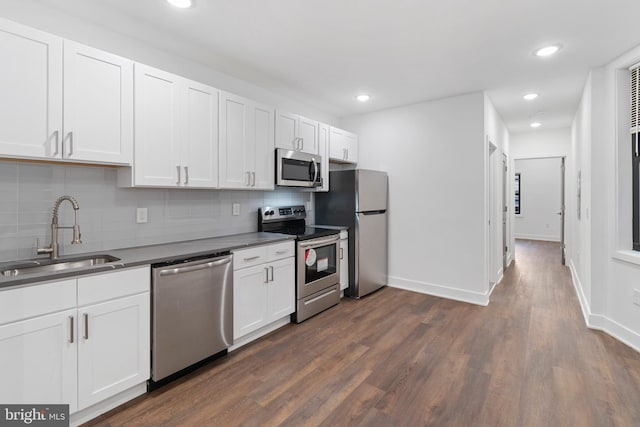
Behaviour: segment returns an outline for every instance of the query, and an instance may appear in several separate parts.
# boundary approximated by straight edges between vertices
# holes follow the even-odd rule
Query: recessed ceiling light
[[[543,47],[534,51],[534,55],[538,56],[539,57],[545,57],[550,56],[554,54],[560,50],[560,45],[551,45],[549,46]]]
[[[366,102],[370,100],[371,98],[371,96],[367,94],[361,94],[356,97],[357,100],[361,102]]]
[[[186,9],[184,8],[189,8],[193,6],[193,1],[191,0],[167,0],[170,4],[176,7]]]
[[[530,101],[535,99],[539,96],[538,95],[537,93],[529,93],[525,95],[524,94],[523,99]]]
[[[530,122],[530,127],[535,128],[537,128],[541,126],[542,124],[539,122],[532,122],[531,124]]]

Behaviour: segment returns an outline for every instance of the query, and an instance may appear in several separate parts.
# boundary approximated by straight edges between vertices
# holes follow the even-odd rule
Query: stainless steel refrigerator
[[[315,222],[320,225],[339,225],[348,227],[349,237],[349,287],[346,294],[357,299],[386,285],[388,276],[387,247],[388,243],[387,222],[388,180],[386,172],[358,169],[352,170],[331,171],[329,178],[329,193],[315,193]]]

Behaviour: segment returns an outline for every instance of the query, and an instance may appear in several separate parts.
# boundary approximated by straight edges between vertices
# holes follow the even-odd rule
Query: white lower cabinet
[[[340,290],[342,291],[346,290],[349,286],[349,273],[348,250],[348,232],[343,230],[340,234],[340,244],[339,248],[340,262],[340,275],[339,279],[340,283]]]
[[[33,403],[70,404],[70,414],[79,411],[144,382],[149,378],[150,302],[150,268],[146,266],[28,287],[0,291],[0,311],[11,315],[0,317],[0,391],[0,401],[4,403],[26,404]],[[70,308],[50,314],[64,305]],[[52,288],[59,291],[52,296]]]
[[[248,249],[234,252],[234,341],[286,317],[295,311],[295,274],[294,241]],[[245,259],[250,261],[261,259],[267,261],[257,265],[243,267],[242,263]]]

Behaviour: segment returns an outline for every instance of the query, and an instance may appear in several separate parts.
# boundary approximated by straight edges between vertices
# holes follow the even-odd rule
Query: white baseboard
[[[619,341],[640,352],[640,335],[634,331],[603,315],[591,313],[586,297],[584,294],[582,285],[572,260],[569,260],[569,266],[571,273],[572,281],[578,297],[586,326],[591,329],[603,331]]]
[[[556,236],[550,235],[540,235],[520,234],[515,234],[515,239],[535,240],[538,241],[545,241],[560,242],[560,238]]]
[[[389,276],[388,281],[388,286],[392,287],[440,297],[469,303],[484,306],[489,304],[491,293],[496,284],[486,293],[479,293],[450,287],[405,279],[397,277]]]

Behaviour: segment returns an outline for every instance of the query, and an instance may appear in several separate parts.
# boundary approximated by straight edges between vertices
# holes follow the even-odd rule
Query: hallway
[[[295,426],[542,426],[619,427],[640,426],[640,354],[603,333],[586,329],[567,269],[561,265],[559,243],[524,241],[517,241],[516,260],[494,292],[489,307],[476,306],[387,287],[359,301],[349,300],[299,325],[289,325],[210,364],[164,388],[148,394],[91,422],[91,425],[254,426],[286,425]]]

